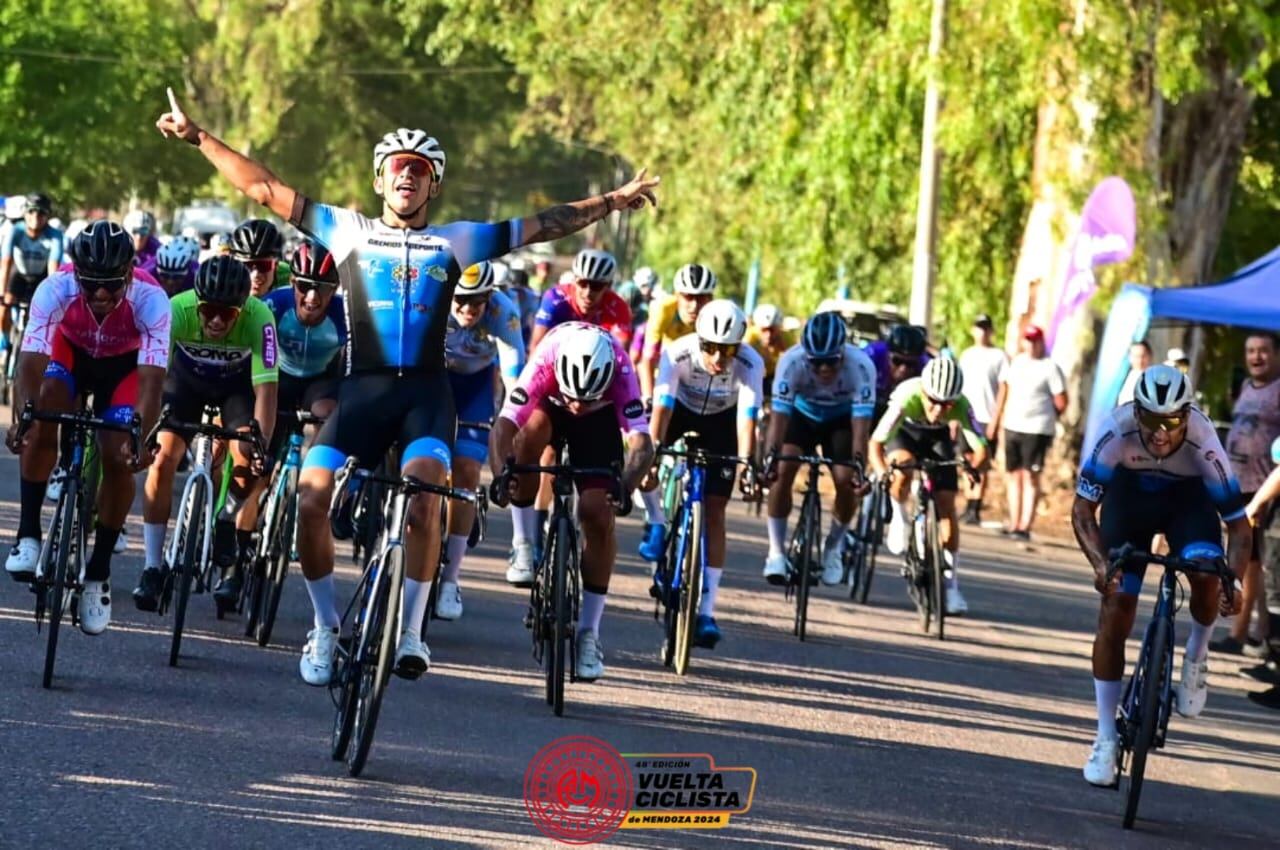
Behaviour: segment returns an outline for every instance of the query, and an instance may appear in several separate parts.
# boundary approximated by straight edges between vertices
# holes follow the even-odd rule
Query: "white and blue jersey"
[[[63,260],[64,250],[64,238],[61,230],[46,226],[39,237],[33,238],[28,235],[24,221],[19,221],[6,231],[0,250],[0,256],[12,258],[15,274],[32,281],[41,281],[47,276],[50,263],[60,264]]]
[[[1239,485],[1213,424],[1198,408],[1192,407],[1183,444],[1170,456],[1158,459],[1148,451],[1140,435],[1133,405],[1132,401],[1115,409],[1086,455],[1077,480],[1076,495],[1093,503],[1100,503],[1120,468],[1136,473],[1142,491],[1156,498],[1171,486],[1187,479],[1200,479],[1222,520],[1229,521],[1245,516],[1244,502]]]
[[[331,371],[334,367],[347,341],[343,299],[340,294],[335,294],[330,301],[326,314],[319,324],[310,326],[304,325],[297,316],[295,293],[291,286],[274,290],[262,298],[275,317],[279,356],[278,362],[280,371],[292,377],[305,379],[317,377]]]
[[[345,297],[348,335],[347,374],[378,371],[441,371],[444,367],[444,343],[454,289],[464,267],[500,256],[522,243],[520,218],[496,223],[457,222],[416,229],[400,229],[343,208],[313,202],[299,195],[289,221],[328,249],[334,258]]]
[[[450,313],[445,341],[445,358],[448,371],[455,374],[474,374],[486,369],[497,360],[505,383],[514,383],[524,365],[525,347],[519,310],[515,303],[505,294],[495,291],[491,294],[483,315],[473,326],[464,329]]]
[[[776,367],[773,388],[772,410],[791,416],[794,410],[819,423],[842,418],[872,418],[876,397],[876,372],[871,360],[862,350],[850,344],[846,344],[838,373],[829,381],[820,380],[809,363],[802,345],[796,344],[782,354]]]

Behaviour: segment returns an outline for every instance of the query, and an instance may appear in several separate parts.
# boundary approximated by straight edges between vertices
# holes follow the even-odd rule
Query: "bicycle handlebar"
[[[631,507],[628,496],[623,490],[621,479],[621,465],[615,461],[608,467],[578,467],[566,465],[516,464],[508,460],[499,475],[492,480],[489,491],[490,501],[501,506],[506,506],[509,498],[508,494],[511,480],[515,475],[534,474],[547,474],[557,479],[609,478],[613,486],[613,495],[623,510],[621,515],[629,513]]]
[[[485,499],[481,490],[465,489],[423,481],[413,476],[405,475],[398,476],[382,475],[370,470],[355,468],[355,457],[350,457],[340,470],[335,481],[335,492],[344,488],[352,478],[364,482],[376,482],[401,491],[410,496],[422,493],[430,493],[456,500],[479,504]]]
[[[326,417],[316,416],[308,410],[295,410],[291,411],[277,411],[277,423],[287,423],[288,425],[315,426],[323,425],[326,421]]]
[[[253,419],[249,420],[249,431],[230,429],[211,423],[188,423],[173,419],[170,405],[165,405],[155,425],[147,436],[146,445],[154,446],[158,433],[162,430],[169,430],[197,435],[205,435],[213,438],[251,443],[254,455],[262,456],[265,452],[263,435],[259,423]]]
[[[697,447],[682,449],[677,449],[672,446],[664,446],[657,449],[657,455],[686,458],[696,464],[706,465],[712,463],[725,463],[752,464],[754,459],[744,456],[715,454]]]
[[[1236,577],[1226,564],[1225,558],[1221,556],[1210,559],[1193,560],[1174,555],[1160,555],[1140,550],[1127,543],[1120,547],[1109,550],[1108,557],[1110,564],[1106,577],[1108,582],[1127,564],[1136,562],[1159,565],[1168,570],[1190,574],[1212,575],[1221,579],[1222,592],[1230,603],[1234,598]]]
[[[28,400],[19,415],[17,437],[19,441],[25,436],[34,422],[40,421],[63,425],[68,425],[94,431],[110,431],[128,434],[132,456],[136,462],[141,453],[141,419],[135,411],[129,423],[114,422],[94,416],[91,411],[83,410],[69,413],[65,412],[48,412],[35,410],[34,401]]]

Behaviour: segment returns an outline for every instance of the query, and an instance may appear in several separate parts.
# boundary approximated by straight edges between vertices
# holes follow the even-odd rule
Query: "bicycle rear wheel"
[[[1138,666],[1134,673],[1135,679],[1141,682],[1139,693],[1138,714],[1139,721],[1133,741],[1130,765],[1130,776],[1123,823],[1124,829],[1131,829],[1136,818],[1144,777],[1147,757],[1154,744],[1158,725],[1165,667],[1170,661],[1166,648],[1169,644],[1169,620],[1157,617],[1152,623],[1142,650]]]
[[[883,535],[884,515],[886,496],[885,492],[877,488],[872,502],[867,528],[867,535],[864,541],[864,556],[865,560],[858,592],[858,603],[866,604],[875,571],[878,546]]]
[[[676,625],[675,650],[673,662],[675,671],[678,675],[685,675],[689,667],[696,617],[702,592],[702,568],[703,550],[702,503],[698,501],[689,506],[690,520],[682,568],[682,579]]]
[[[564,709],[564,690],[567,673],[568,643],[575,636],[568,634],[570,615],[569,587],[570,547],[573,543],[573,531],[568,518],[562,516],[556,521],[553,569],[550,593],[551,611],[554,617],[547,632],[547,638],[551,644],[547,648],[549,655],[544,653],[547,677],[547,699],[556,716],[562,716]]]
[[[46,582],[44,588],[48,618],[48,631],[42,681],[42,686],[47,689],[51,687],[58,645],[59,630],[66,602],[72,551],[74,547],[74,537],[77,533],[75,512],[80,482],[76,476],[69,475],[64,485],[55,516],[55,528],[51,530],[47,561],[42,567],[42,580]],[[49,566],[53,568],[50,575]]]
[[[175,610],[169,661],[169,666],[178,666],[186,613],[193,582],[202,569],[205,503],[207,497],[205,479],[197,476],[179,515],[178,532],[179,536],[175,550],[178,555],[178,563],[170,568],[178,573],[169,579],[177,581]]]
[[[261,608],[256,617],[256,638],[259,645],[265,647],[269,644],[288,572],[296,526],[297,510],[296,470],[290,470],[286,493],[285,505],[278,522],[276,539],[269,549],[269,557],[262,576]]]
[[[817,562],[814,552],[820,527],[818,496],[816,490],[806,490],[797,531],[800,540],[797,548],[798,560],[793,562],[793,574],[798,582],[793,633],[802,641],[806,640],[807,614],[810,586],[812,582],[814,566]]]
[[[659,601],[663,614],[662,624],[664,637],[661,654],[661,658],[664,666],[671,667],[674,661],[676,642],[676,626],[678,618],[678,594],[671,593],[677,567],[676,560],[679,554],[679,548],[682,533],[678,531],[670,531],[667,536],[663,558],[658,565],[662,597]],[[678,522],[680,518],[676,517],[672,520]]]
[[[358,696],[352,733],[354,747],[350,751],[347,762],[349,774],[357,778],[366,764],[373,740],[381,703],[393,666],[397,637],[397,623],[404,577],[404,553],[402,547],[394,546],[388,552],[370,599],[364,625],[364,647],[360,654],[360,670]]]
[[[932,633],[940,640],[944,639],[946,586],[945,577],[945,561],[938,534],[939,530],[935,503],[930,500],[926,516],[927,518],[926,546],[931,567],[928,586],[929,604],[932,611]]]

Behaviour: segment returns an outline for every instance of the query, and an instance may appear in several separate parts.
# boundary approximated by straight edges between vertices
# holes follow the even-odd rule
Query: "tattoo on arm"
[[[537,226],[535,230],[526,236],[526,242],[552,241],[574,233],[603,218],[612,211],[612,203],[606,194],[600,196],[571,203],[558,205],[539,212],[536,217]]]

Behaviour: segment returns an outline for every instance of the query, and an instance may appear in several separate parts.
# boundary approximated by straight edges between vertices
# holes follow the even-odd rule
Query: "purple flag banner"
[[[1126,260],[1133,254],[1136,228],[1136,210],[1132,190],[1122,178],[1112,176],[1101,181],[1086,201],[1068,263],[1060,300],[1047,332],[1046,345],[1051,350],[1059,329],[1074,313],[1092,297],[1098,287],[1093,269],[1099,266]]]

